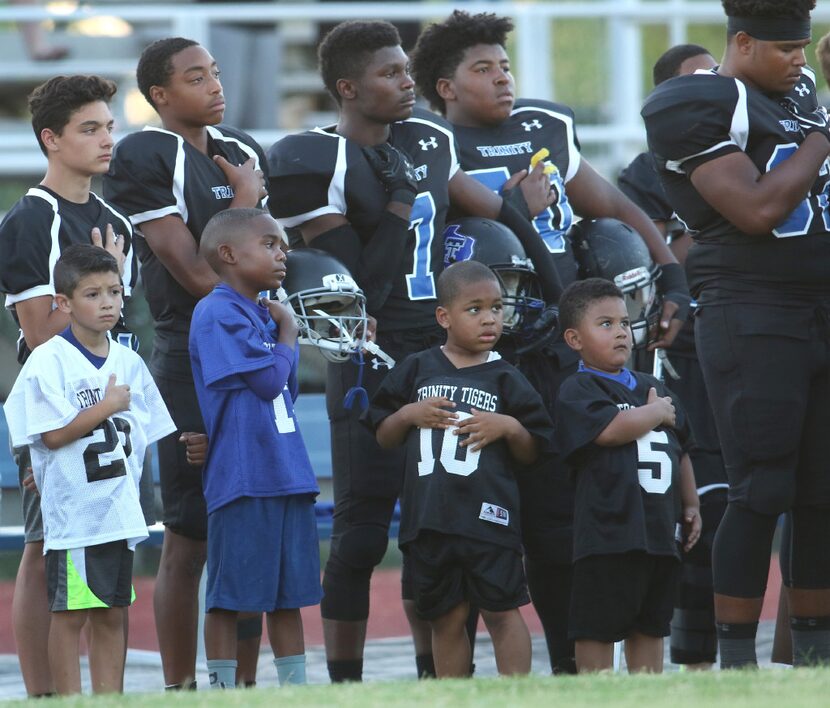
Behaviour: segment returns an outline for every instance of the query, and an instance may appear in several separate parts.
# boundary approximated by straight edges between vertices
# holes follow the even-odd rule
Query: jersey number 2
[[[660,494],[665,494],[671,485],[672,479],[672,461],[668,454],[665,450],[654,448],[654,444],[668,445],[668,436],[666,432],[653,430],[637,440],[638,454],[638,472],[640,485],[647,493]]]
[[[445,430],[427,428],[420,428],[420,460],[418,464],[418,476],[426,476],[434,473],[435,461],[433,450],[433,433],[438,433],[441,437],[441,450],[439,456],[440,463],[448,473],[466,477],[476,471],[481,451],[473,451],[465,447],[458,446],[461,438],[453,434],[453,427]],[[457,412],[459,422],[472,415],[464,412]],[[463,452],[463,459],[458,458]]]
[[[132,451],[129,422],[122,418],[115,417],[105,420],[84,437],[100,438],[99,431],[103,436],[103,440],[99,440],[89,443],[83,452],[83,456],[88,482],[94,482],[126,475],[126,464],[120,457],[102,465],[100,456],[114,452],[119,442],[118,432],[124,435],[123,444],[124,456],[129,457]]]

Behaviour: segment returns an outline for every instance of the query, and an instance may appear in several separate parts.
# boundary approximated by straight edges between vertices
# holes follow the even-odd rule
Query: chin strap
[[[359,351],[352,355],[352,360],[358,367],[358,374],[356,384],[348,390],[344,398],[343,404],[345,409],[351,410],[356,402],[361,410],[366,410],[369,404],[368,393],[362,386],[365,362],[363,352]]]

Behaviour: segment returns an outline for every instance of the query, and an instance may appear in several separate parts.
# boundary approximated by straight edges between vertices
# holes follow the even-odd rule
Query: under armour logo
[[[801,85],[795,87],[795,91],[799,94],[800,97],[803,97],[811,92],[807,85],[802,83]]]
[[[422,151],[426,151],[430,149],[438,149],[438,144],[436,138],[433,136],[426,140],[419,140],[419,144],[420,144]]]
[[[373,357],[371,364],[373,370],[378,370],[382,368],[386,368],[389,369],[390,367],[388,362],[378,357]]]
[[[541,129],[542,125],[538,119],[534,119],[533,121],[529,122],[523,122],[522,125],[525,131],[528,132],[535,128],[537,129]]]

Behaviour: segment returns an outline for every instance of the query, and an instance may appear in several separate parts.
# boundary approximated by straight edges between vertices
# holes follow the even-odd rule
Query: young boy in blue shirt
[[[685,414],[672,393],[654,377],[624,368],[633,347],[628,311],[620,289],[608,280],[592,278],[570,284],[560,300],[560,323],[566,343],[581,355],[580,368],[563,383],[555,407],[556,438],[562,458],[576,472],[576,499],[574,529],[574,575],[568,635],[575,641],[577,670],[581,673],[613,668],[613,643],[624,639],[628,671],[661,672],[663,665],[663,637],[668,635],[679,571],[680,521],[683,526],[684,551],[690,550],[700,535],[699,502],[689,455],[690,431]]]
[[[238,612],[267,612],[267,625],[280,683],[305,683],[305,657],[300,607],[317,604],[320,600],[319,553],[313,498],[320,492],[292,409],[297,393],[297,326],[290,310],[278,302],[258,298],[260,292],[279,288],[286,273],[285,256],[279,245],[285,236],[275,220],[260,209],[232,208],[214,215],[203,232],[199,250],[222,280],[194,309],[189,342],[196,390],[209,441],[203,479],[208,515],[208,572],[205,632],[207,663],[212,688],[230,688],[235,685]]]

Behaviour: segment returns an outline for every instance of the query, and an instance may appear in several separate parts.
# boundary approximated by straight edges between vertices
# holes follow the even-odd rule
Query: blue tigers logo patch
[[[445,230],[444,235],[444,266],[447,267],[455,262],[471,260],[473,256],[476,239],[472,237],[461,234],[459,225],[452,225]]]

